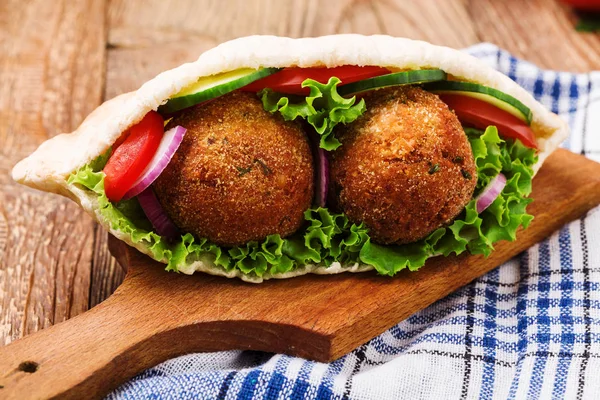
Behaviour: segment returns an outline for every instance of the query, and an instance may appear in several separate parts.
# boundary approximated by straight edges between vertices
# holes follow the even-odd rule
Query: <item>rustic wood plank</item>
[[[519,57],[526,59],[544,68],[577,72],[586,72],[593,69],[598,69],[600,65],[600,36],[596,34],[576,32],[574,26],[577,19],[572,10],[558,1],[538,0],[508,0],[504,1],[486,0],[470,0],[468,9],[477,32],[482,41],[495,43]]]
[[[393,278],[379,276],[374,273],[342,274],[331,276],[310,275],[284,280],[271,280],[259,285],[203,274],[188,276],[164,271],[164,265],[156,262],[116,239],[112,241],[117,256],[130,269],[127,277],[117,293],[102,304],[81,316],[28,337],[0,350],[0,396],[7,399],[22,399],[25,392],[31,398],[98,398],[141,371],[171,357],[191,352],[237,349],[248,349],[284,353],[325,362],[336,359],[407,317],[515,256],[600,203],[600,164],[560,148],[550,156],[533,181],[532,202],[528,209],[535,217],[528,229],[519,232],[517,242],[498,242],[490,257],[464,255],[457,257],[434,257],[418,272],[404,271]],[[34,362],[40,367],[36,373],[27,373],[18,367],[25,361]]]
[[[442,1],[434,0],[410,1],[402,1],[382,0],[352,4],[345,20],[340,21],[340,27],[343,32],[373,34],[380,33],[428,41],[435,44],[460,48],[479,42],[463,0]],[[364,25],[364,15],[372,15],[376,22],[370,25],[380,28],[375,32],[370,32],[368,27]],[[331,6],[336,2],[330,2]]]
[[[244,0],[228,1],[179,1],[174,4],[158,0],[152,2],[115,0],[109,4],[109,53],[107,75],[106,98],[111,98],[118,94],[136,89],[144,82],[162,71],[196,59],[202,52],[224,41],[251,34],[269,34],[295,37],[324,35],[337,33],[388,34],[426,40],[439,44],[462,48],[478,41],[463,0],[405,2],[398,0],[372,1],[351,1],[317,2],[312,0],[290,2],[270,0],[248,2]],[[161,18],[168,14],[170,18]]]
[[[434,0],[413,1],[391,0],[376,0],[368,1],[346,0],[327,2],[312,0],[290,2],[275,0],[264,0],[254,1],[236,0],[224,2],[216,0],[171,2],[155,0],[150,2],[141,0],[113,0],[109,8],[109,42],[112,46],[132,48],[148,47],[163,44],[202,41],[215,44],[238,37],[253,34],[269,34],[295,37],[324,35],[338,33],[385,34],[415,38],[456,47],[466,46],[478,41],[464,0],[449,0],[442,2]],[[161,18],[168,14],[170,18]]]
[[[105,48],[105,5],[103,0],[46,2],[48,1],[4,1],[0,3],[0,130],[0,241],[0,344],[5,344],[22,336],[79,314],[88,308],[91,257],[94,224],[73,202],[54,195],[41,193],[16,184],[10,177],[10,170],[15,163],[35,149],[41,142],[58,133],[71,131],[101,102]]]

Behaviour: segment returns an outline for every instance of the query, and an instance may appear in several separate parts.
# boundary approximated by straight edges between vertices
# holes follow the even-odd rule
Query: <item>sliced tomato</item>
[[[139,123],[131,127],[126,135],[125,139],[115,148],[103,170],[105,174],[105,192],[109,200],[115,202],[120,201],[125,194],[132,186],[144,170],[151,160],[158,148],[164,132],[163,118],[156,111],[150,111]]]
[[[562,0],[564,4],[565,3],[570,5],[574,8],[579,10],[590,11],[600,11],[600,0]]]
[[[327,68],[323,67],[305,68],[286,68],[276,73],[251,83],[240,90],[247,91],[257,92],[265,88],[269,88],[280,93],[304,95],[309,94],[309,88],[302,88],[301,85],[304,80],[308,79],[312,79],[322,83],[327,83],[330,77],[334,76],[340,79],[344,85],[350,83],[373,77],[390,73],[388,69],[376,66],[354,66],[348,65],[339,67]]]
[[[440,94],[439,97],[443,101],[455,112],[459,120],[466,125],[481,129],[485,129],[492,124],[497,127],[500,135],[507,138],[519,139],[525,146],[538,149],[534,133],[526,123],[513,115],[493,105],[481,100],[467,96],[455,94]]]

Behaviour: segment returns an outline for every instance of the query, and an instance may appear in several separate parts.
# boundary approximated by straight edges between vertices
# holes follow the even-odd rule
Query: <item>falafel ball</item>
[[[186,110],[172,119],[165,129],[180,125],[187,129],[187,133],[171,161],[153,185],[156,194],[166,213],[183,232],[188,232],[200,238],[207,238],[218,245],[229,246],[241,245],[251,241],[259,241],[271,234],[279,234],[284,237],[294,233],[302,224],[304,211],[310,207],[313,194],[313,175],[312,156],[307,137],[298,124],[284,121],[278,114],[274,115],[264,110],[261,102],[254,93],[232,92],[209,102]]]
[[[331,167],[334,201],[353,223],[364,222],[368,228],[373,241],[383,244],[403,244],[420,240],[438,228],[449,223],[461,212],[472,197],[477,182],[476,169],[471,148],[466,135],[456,116],[438,96],[415,86],[405,86],[378,90],[369,93],[364,97],[368,109],[355,123],[337,126],[335,134],[343,145],[333,153]]]

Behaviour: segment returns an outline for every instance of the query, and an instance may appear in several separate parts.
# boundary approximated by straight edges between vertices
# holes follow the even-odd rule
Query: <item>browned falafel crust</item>
[[[261,101],[253,93],[233,92],[202,105],[188,109],[171,120],[165,129],[180,125],[187,129],[185,137],[170,163],[153,185],[156,195],[168,215],[182,231],[191,233],[199,238],[207,238],[217,244],[225,246],[241,245],[251,241],[259,241],[271,234],[279,234],[284,237],[294,233],[302,224],[304,211],[310,207],[313,193],[313,169],[311,152],[307,137],[297,123],[284,121],[278,114],[273,115],[263,109]]]
[[[342,142],[342,146],[334,152],[331,167],[331,175],[338,207],[353,222],[364,222],[368,228],[373,241],[384,244],[400,244],[409,243],[422,239],[436,229],[451,222],[463,209],[472,197],[477,180],[476,169],[470,144],[456,116],[438,96],[413,86],[405,86],[373,91],[364,96],[367,110],[355,123],[336,127],[336,137]]]

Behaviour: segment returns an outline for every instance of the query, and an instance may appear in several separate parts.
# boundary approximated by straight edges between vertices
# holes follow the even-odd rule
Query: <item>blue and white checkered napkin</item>
[[[346,356],[330,364],[317,363],[283,355],[245,351],[235,351],[188,355],[168,361],[144,372],[112,393],[108,398],[237,399],[389,399],[452,399],[456,398],[535,399],[600,399],[600,207],[591,211],[582,219],[571,223],[531,249],[428,308],[415,314]],[[517,81],[547,107],[567,120],[573,133],[563,146],[600,162],[600,72],[577,74],[541,70],[489,44],[481,44],[466,50]]]

